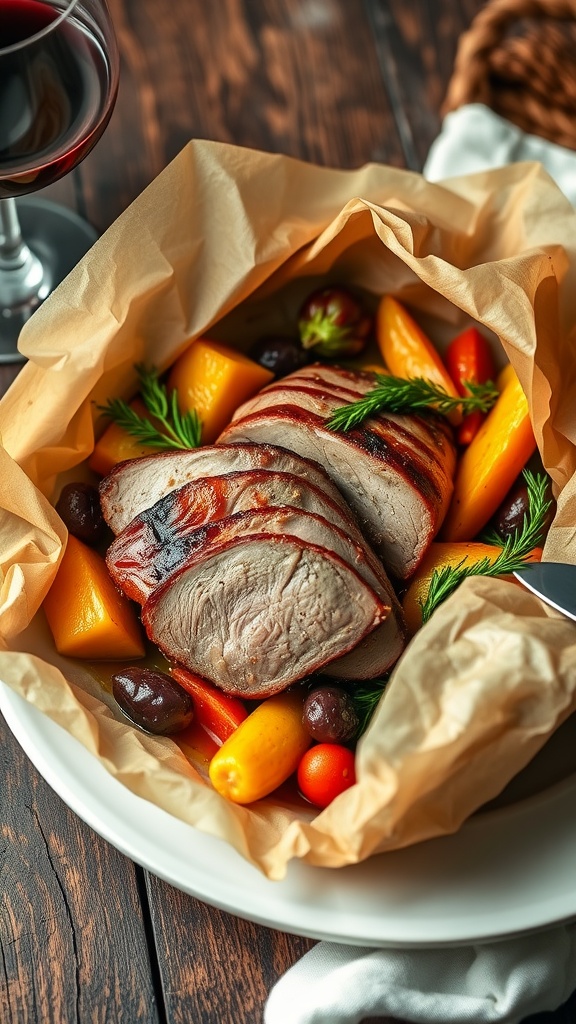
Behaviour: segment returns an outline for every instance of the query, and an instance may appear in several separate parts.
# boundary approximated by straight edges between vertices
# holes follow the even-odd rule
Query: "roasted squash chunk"
[[[104,559],[96,552],[69,534],[65,552],[53,583],[44,601],[44,610],[58,652],[65,656],[98,660],[129,659],[143,657],[145,653],[142,631],[133,605],[116,588],[107,570]]]

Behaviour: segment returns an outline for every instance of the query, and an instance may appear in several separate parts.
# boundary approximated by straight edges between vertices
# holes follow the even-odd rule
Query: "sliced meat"
[[[284,386],[315,387],[321,391],[345,401],[353,401],[372,391],[376,383],[376,377],[374,373],[347,370],[341,368],[324,364],[313,364],[303,368],[284,378],[267,386],[261,393]],[[442,449],[448,447],[449,455],[454,452],[453,435],[450,425],[443,417],[433,417],[413,413],[410,417],[410,433],[418,437],[429,446],[432,438],[435,447]],[[405,425],[406,415],[392,413],[387,411],[384,415],[387,420],[400,426]]]
[[[228,527],[237,532],[263,531],[286,532],[328,547],[352,564],[391,610],[390,616],[353,651],[334,665],[341,678],[358,679],[372,678],[386,673],[403,652],[407,636],[402,610],[381,563],[368,546],[347,511],[342,509],[311,484],[300,482],[293,475],[261,471],[247,471],[217,478],[204,478],[169,493],[154,506],[135,517],[110,546],[106,558],[109,573],[126,595],[142,604],[156,588],[166,581],[190,553],[210,535],[199,527],[229,516]],[[316,514],[298,518],[298,510]]]
[[[377,381],[375,372],[369,371],[349,370],[335,364],[317,363],[311,363],[300,368],[262,389],[262,393],[279,384],[298,380],[303,381],[310,381],[314,383],[332,384],[340,388],[344,388],[355,393],[364,394],[373,389]]]
[[[386,442],[393,441],[398,451],[412,455],[417,469],[425,469],[430,460],[434,460],[436,471],[433,478],[441,487],[438,491],[439,499],[445,493],[450,497],[452,490],[452,475],[448,476],[446,464],[446,434],[439,430],[431,432],[428,421],[421,417],[407,417],[401,414],[384,413],[367,419],[364,424],[365,428],[381,436]],[[240,407],[234,417],[234,421],[257,411],[278,406],[296,404],[299,408],[306,409],[327,419],[338,409],[349,402],[349,392],[345,393],[338,388],[320,386],[311,381],[307,382],[290,381],[285,387],[282,382],[264,391]],[[449,442],[449,450],[453,452],[453,445]],[[452,468],[452,459],[448,463]]]
[[[153,505],[166,494],[193,480],[208,476],[215,476],[243,470],[260,468],[291,473],[324,489],[333,500],[343,502],[334,485],[321,467],[279,446],[246,443],[203,447],[187,451],[164,452],[121,462],[100,482],[100,498],[103,515],[110,528],[117,534],[138,514]]]
[[[219,438],[219,443],[245,441],[273,443],[277,439],[292,450],[323,465],[349,503],[361,528],[393,574],[406,580],[415,570],[440,526],[450,500],[455,462],[455,450],[448,431],[438,417],[382,414],[367,421],[361,428],[345,433],[329,431],[325,424],[331,413],[346,402],[310,380],[310,386],[286,385],[287,377],[276,386],[268,388],[238,410],[233,421]],[[337,375],[339,369],[333,368],[329,375]],[[345,371],[347,381],[352,371]]]
[[[249,534],[218,544],[213,539],[189,556],[175,575],[153,592],[143,609],[142,617],[148,636],[166,655],[202,675],[229,694],[253,698],[269,696],[321,668],[353,648],[386,616],[386,608],[356,570],[333,552],[292,536]]]
[[[212,545],[220,545],[239,536],[262,533],[294,537],[318,547],[324,547],[333,552],[353,567],[373,590],[392,615],[364,639],[361,644],[343,659],[336,661],[332,667],[342,678],[359,679],[373,678],[386,672],[399,657],[406,642],[406,632],[400,606],[382,569],[375,572],[371,566],[364,543],[354,543],[346,532],[319,515],[293,507],[284,506],[241,511],[194,530],[180,533],[176,530],[161,543],[148,551],[144,543],[131,552],[118,553],[118,541],[134,527],[134,521],[113,545],[107,556],[108,568],[115,581],[127,595],[142,604],[179,569],[181,565],[197,551]],[[117,553],[115,560],[111,558],[113,548]]]
[[[320,515],[289,506],[244,510],[206,524],[199,528],[181,532],[175,531],[149,553],[141,546],[126,557],[110,558],[114,544],[107,555],[107,564],[111,575],[126,595],[143,604],[154,590],[165,582],[193,552],[210,544],[221,544],[238,536],[255,533],[292,535],[321,547],[327,547],[349,562],[385,600],[385,588],[368,563],[363,545],[355,544],[344,531],[335,526]]]
[[[302,377],[307,379],[336,384],[364,394],[373,389],[376,382],[376,375],[373,371],[350,370],[333,364],[319,363],[312,363],[299,369],[289,376],[294,377]]]
[[[215,477],[200,478],[168,493],[155,504],[135,517],[109,547],[106,558],[108,569],[116,583],[129,597],[142,603],[150,591],[175,568],[186,537],[199,527],[242,511],[287,506],[318,514],[341,529],[358,545],[362,546],[369,563],[389,588],[382,565],[368,546],[355,524],[348,508],[340,497],[336,502],[314,485],[289,473],[279,473],[266,470],[248,470]]]

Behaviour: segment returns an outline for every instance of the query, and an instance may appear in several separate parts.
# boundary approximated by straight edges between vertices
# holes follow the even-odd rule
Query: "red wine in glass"
[[[70,212],[39,199],[26,200],[17,206],[22,218],[22,233],[18,222],[15,198],[25,196],[53,182],[72,170],[91,150],[104,131],[112,113],[117,93],[119,72],[116,42],[105,0],[0,0],[0,360],[14,357],[16,337],[24,321],[96,239],[92,229]],[[26,239],[25,218],[29,221],[35,237]],[[23,263],[27,261],[30,265],[24,272]]]

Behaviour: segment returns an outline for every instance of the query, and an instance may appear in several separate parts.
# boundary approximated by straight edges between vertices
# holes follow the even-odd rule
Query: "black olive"
[[[308,364],[310,360],[308,353],[303,348],[298,338],[278,336],[266,336],[259,339],[254,343],[249,351],[250,357],[264,367],[274,373],[276,378],[281,378],[295,371]]]
[[[186,729],[193,721],[193,701],[189,694],[167,674],[156,670],[138,666],[131,666],[112,676],[112,693],[123,713],[135,724],[144,730],[159,735],[170,735]]]
[[[97,489],[86,483],[77,482],[65,485],[55,506],[57,512],[71,534],[88,545],[95,545],[102,539],[106,526],[102,513]]]
[[[303,713],[303,723],[312,737],[320,742],[337,743],[345,743],[353,738],[358,728],[359,720],[352,698],[347,691],[337,686],[327,685],[315,687],[308,695],[304,704]]]
[[[489,528],[494,530],[503,540],[514,537],[514,533],[522,530],[524,522],[524,516],[528,513],[529,507],[528,491],[525,479],[521,476],[514,484],[490,521]],[[549,483],[546,497],[552,504],[547,516],[543,532],[544,539],[554,517],[555,511],[555,504],[552,498],[551,487]]]

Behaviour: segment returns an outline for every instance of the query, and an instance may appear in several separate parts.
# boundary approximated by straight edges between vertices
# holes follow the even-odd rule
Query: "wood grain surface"
[[[121,86],[113,119],[95,150],[75,172],[43,193],[83,214],[100,230],[104,230],[192,138],[208,138],[286,154],[327,166],[354,168],[371,160],[419,170],[440,127],[440,107],[452,69],[458,39],[483,4],[482,0],[143,0],[109,0],[121,51]],[[8,1024],[258,1024],[272,984],[315,943],[310,940],[272,931],[206,906],[135,866],[81,822],[43,782],[0,718],[0,762],[3,784],[0,790],[0,1023]],[[530,1019],[541,1024],[574,1024],[576,1001],[562,1010]],[[0,393],[6,390],[20,367],[0,367]]]

